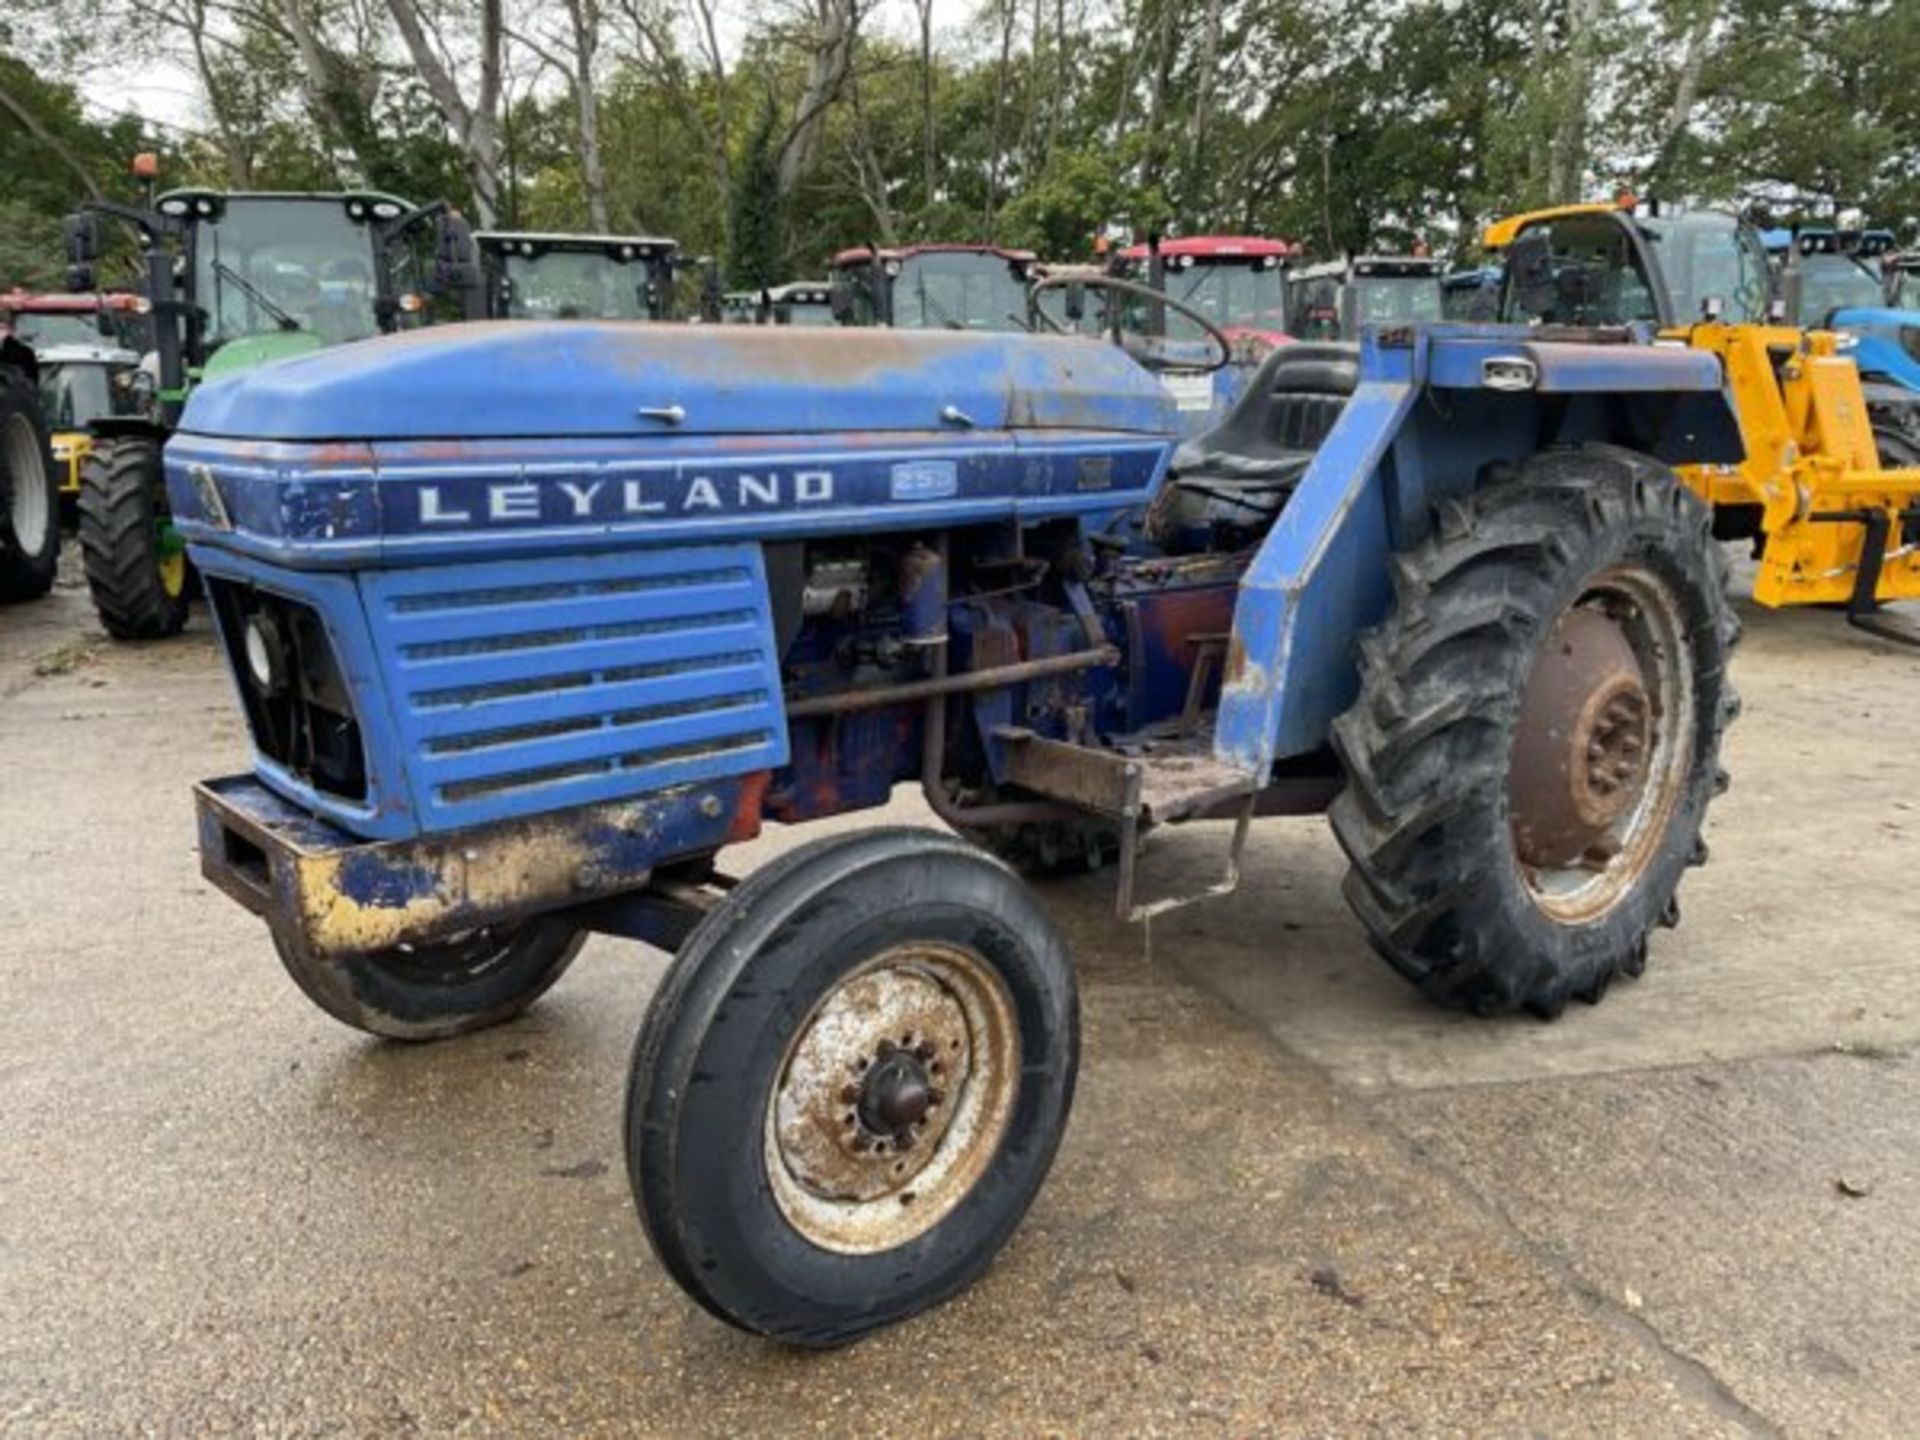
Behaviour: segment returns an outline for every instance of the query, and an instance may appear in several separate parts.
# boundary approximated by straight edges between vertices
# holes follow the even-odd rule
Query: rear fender
[[[1543,448],[1598,442],[1626,446],[1671,464],[1732,462],[1742,457],[1738,428],[1715,356],[1671,345],[1544,342],[1515,327],[1442,326],[1426,330],[1369,332],[1364,340],[1359,386],[1241,582],[1216,737],[1219,759],[1264,774],[1275,760],[1317,750],[1358,691],[1355,640],[1383,617],[1391,598],[1388,558],[1427,537],[1437,501],[1469,492]]]

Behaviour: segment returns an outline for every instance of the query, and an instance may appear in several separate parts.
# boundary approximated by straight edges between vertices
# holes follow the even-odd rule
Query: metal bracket
[[[1854,590],[1848,601],[1847,621],[1858,629],[1894,643],[1920,647],[1920,629],[1883,613],[1878,596],[1879,580],[1889,551],[1895,518],[1907,525],[1920,525],[1920,505],[1892,513],[1877,507],[1812,513],[1807,519],[1814,523],[1854,523],[1864,526],[1861,554],[1855,573]]]

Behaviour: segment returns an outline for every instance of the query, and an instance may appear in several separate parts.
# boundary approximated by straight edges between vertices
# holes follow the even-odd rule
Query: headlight
[[[265,696],[276,697],[287,689],[288,671],[286,644],[278,624],[271,615],[262,612],[254,615],[247,620],[244,630],[244,648],[246,664],[251,678]]]

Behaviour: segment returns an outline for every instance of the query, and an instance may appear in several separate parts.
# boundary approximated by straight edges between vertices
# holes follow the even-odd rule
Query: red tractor
[[[908,329],[1016,332],[1028,330],[1028,291],[1038,263],[1034,252],[977,244],[926,244],[893,248],[857,247],[842,251],[830,262],[832,310],[838,324]]]

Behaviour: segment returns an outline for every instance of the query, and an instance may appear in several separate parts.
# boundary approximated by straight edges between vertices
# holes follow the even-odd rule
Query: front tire
[[[978,1278],[1010,1236],[1043,1182],[1065,1127],[1078,1061],[1077,989],[1063,942],[1032,894],[1001,862],[939,832],[884,829],[828,838],[800,848],[747,878],[693,931],[658,990],[636,1043],[627,1108],[627,1159],[633,1191],[649,1240],[667,1271],[710,1312],[738,1327],[802,1346],[837,1346],[938,1303]]]
[[[1739,708],[1726,671],[1738,626],[1724,595],[1724,556],[1710,538],[1708,510],[1663,466],[1627,451],[1590,447],[1536,456],[1511,480],[1444,504],[1435,535],[1393,561],[1395,609],[1361,644],[1361,696],[1333,731],[1348,783],[1329,816],[1351,863],[1345,893],[1378,952],[1434,1001],[1483,1013],[1526,1009],[1552,1017],[1573,997],[1596,1002],[1616,976],[1641,973],[1652,926],[1678,922],[1676,891],[1684,869],[1706,859],[1701,832],[1708,801],[1723,782],[1717,761],[1723,729]]]
[[[90,592],[104,629],[117,640],[163,639],[181,631],[187,620],[191,596],[186,557],[168,523],[160,443],[147,437],[100,440],[84,461],[79,502],[79,538]]]
[[[538,919],[517,925],[484,928],[446,942],[343,957],[318,956],[293,936],[274,933],[275,947],[291,978],[318,1007],[345,1025],[385,1038],[409,1041],[440,1040],[499,1025],[525,1011],[560,978],[584,945],[585,934],[558,919]]]
[[[53,586],[58,562],[58,483],[33,387],[14,370],[0,371],[0,601],[18,601],[43,597]]]

